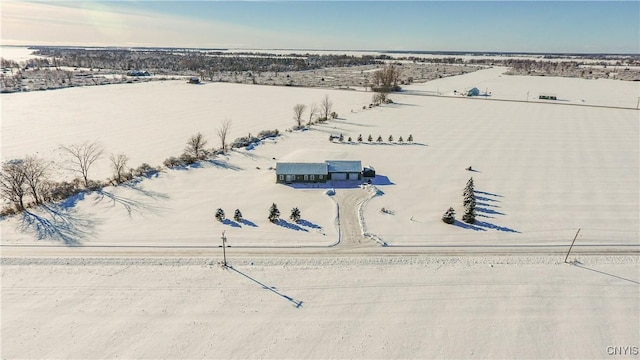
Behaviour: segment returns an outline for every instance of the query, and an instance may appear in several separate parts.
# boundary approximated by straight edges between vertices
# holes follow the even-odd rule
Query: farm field
[[[183,82],[157,82],[2,95],[2,161],[33,154],[58,164],[63,160],[58,146],[96,140],[110,153],[126,152],[133,168],[144,162],[156,166],[168,157],[181,155],[189,136],[201,131],[215,148],[216,132],[223,120],[232,119],[230,139],[277,127],[282,134],[250,149],[237,149],[187,168],[161,170],[157,175],[91,192],[0,220],[1,281],[1,358],[601,358],[637,351],[640,318],[638,263],[640,228],[639,110],[601,106],[631,107],[638,88],[620,81],[517,77],[517,83],[496,68],[406,87],[405,92],[391,95],[394,103],[370,108],[371,92],[223,84],[189,85]],[[357,160],[376,169],[371,186],[338,182],[312,188],[276,184],[275,165],[277,161],[318,162],[326,160]],[[340,118],[302,131],[291,131],[293,105],[317,103],[328,93]],[[446,225],[440,217],[451,206],[461,219],[463,189],[470,176],[475,180],[477,223]],[[454,97],[452,91],[481,86],[490,82],[491,98]],[[563,102],[521,101],[524,93],[550,92],[554,87]],[[93,167],[89,177],[102,180],[112,174],[105,156]],[[230,219],[235,209],[241,209],[244,220],[217,222],[213,214],[221,207]],[[267,219],[269,205],[276,202],[282,214],[277,225]],[[73,174],[54,164],[51,177],[70,180]],[[226,236],[229,268],[222,267],[221,236]],[[299,207],[303,221],[295,223],[288,216],[292,207]],[[576,234],[576,247],[566,264],[563,257]],[[343,134],[345,141],[330,141],[329,136]]]

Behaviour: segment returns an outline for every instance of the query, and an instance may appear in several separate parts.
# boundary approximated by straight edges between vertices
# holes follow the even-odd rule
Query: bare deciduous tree
[[[24,202],[24,197],[26,193],[26,178],[24,170],[24,160],[17,159],[5,162],[2,165],[2,170],[0,173],[0,195],[5,199],[13,203],[17,210],[21,211],[25,209]]]
[[[324,121],[328,120],[331,113],[333,104],[329,97],[329,95],[328,94],[324,96],[324,97],[320,104],[320,108],[321,116],[320,121]]]
[[[111,154],[109,159],[111,163],[113,169],[115,173],[115,179],[117,183],[121,183],[125,174],[126,169],[129,158],[126,154],[121,153],[119,154]]]
[[[371,86],[372,90],[379,94],[380,102],[384,102],[387,98],[389,93],[395,91],[399,90],[398,82],[400,77],[400,71],[392,65],[387,65],[383,68],[375,72],[373,77]]]
[[[294,115],[293,117],[296,122],[298,127],[302,127],[302,116],[306,108],[306,105],[302,104],[297,104],[293,107],[293,111]]]
[[[222,151],[225,152],[226,150],[226,141],[228,134],[229,131],[231,127],[232,121],[228,119],[223,122],[218,130],[218,136],[220,140],[221,144]]]
[[[24,161],[23,171],[24,173],[26,183],[33,197],[36,204],[39,205],[43,203],[43,196],[41,195],[44,190],[45,182],[47,181],[46,177],[48,169],[48,164],[41,159],[34,156],[29,156]]]
[[[71,165],[68,169],[81,174],[84,180],[85,187],[89,187],[88,174],[91,165],[102,156],[103,150],[101,146],[96,142],[90,142],[86,141],[85,143],[68,146],[61,146],[60,148],[71,157]]]
[[[318,112],[318,108],[316,104],[314,103],[312,103],[310,107],[309,114],[309,119],[308,123],[309,125],[313,123],[314,117],[317,116]]]
[[[190,137],[185,150],[188,153],[192,155],[197,159],[203,159],[205,154],[205,147],[208,141],[205,138],[199,131],[197,134]]]

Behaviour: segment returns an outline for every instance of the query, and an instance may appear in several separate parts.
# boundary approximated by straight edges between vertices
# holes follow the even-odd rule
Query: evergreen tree
[[[334,139],[334,136],[331,134],[329,135],[329,139],[332,143]]]
[[[370,134],[368,137],[368,142],[372,142],[373,140],[372,136]]]
[[[278,221],[280,215],[280,211],[278,209],[276,204],[274,203],[273,203],[269,210],[269,214],[268,218],[270,222],[274,223]]]
[[[398,140],[399,143],[403,143],[403,141],[404,141],[402,136],[400,136]]]
[[[217,220],[222,222],[225,218],[225,214],[223,209],[219,208],[216,210],[215,217]]]
[[[443,214],[442,218],[443,222],[447,223],[448,224],[454,224],[455,222],[455,212],[453,208],[451,207]]]
[[[376,141],[379,143],[381,143],[383,140],[381,136],[379,134],[379,136]]]
[[[241,211],[238,209],[236,209],[234,215],[234,220],[238,222],[241,222],[243,218]]]
[[[389,142],[393,142],[393,137],[391,134],[388,139]]]
[[[352,142],[352,138],[350,136],[347,140],[348,142]]]
[[[467,223],[471,224],[475,223],[475,217],[476,215],[475,210],[476,206],[476,202],[474,194],[474,184],[472,176],[468,181],[465,187],[463,194],[464,199],[463,200],[463,204],[465,209],[465,213],[463,215],[462,219]]]
[[[413,135],[412,137],[411,133],[407,139],[408,142],[413,142]]]
[[[294,222],[296,222],[296,223],[300,220],[301,216],[300,211],[297,207],[294,207],[291,211],[290,219]]]
[[[362,142],[363,140],[362,135],[360,134],[357,139],[358,142]]]
[[[475,215],[476,217],[475,210],[475,206],[468,206],[466,207],[465,208],[465,213],[464,213],[462,218],[464,222],[471,224],[474,224],[475,222]]]
[[[344,135],[341,133],[339,137],[339,141],[342,142],[344,141]]]

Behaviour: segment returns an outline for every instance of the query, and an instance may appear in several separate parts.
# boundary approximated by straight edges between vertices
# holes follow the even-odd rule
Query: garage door
[[[332,173],[331,178],[333,180],[347,180],[347,173]]]
[[[348,176],[349,180],[358,180],[358,175],[360,174],[356,173],[349,173]]]

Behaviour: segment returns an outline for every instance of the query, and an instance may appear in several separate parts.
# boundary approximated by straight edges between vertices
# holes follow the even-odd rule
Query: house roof
[[[278,162],[280,163],[276,163],[276,173],[279,175],[326,175],[328,174],[327,170],[328,166],[326,163],[282,163]]]
[[[362,170],[361,161],[357,160],[358,161],[344,160],[328,160],[324,162],[328,165],[328,172],[332,173],[339,172],[359,172]]]

